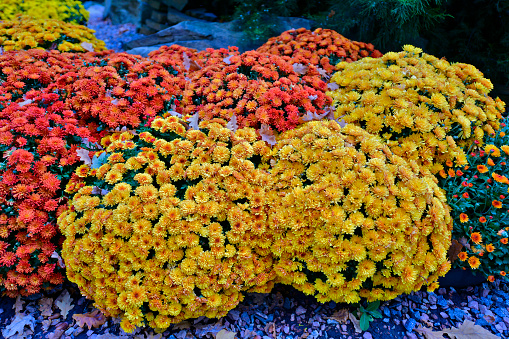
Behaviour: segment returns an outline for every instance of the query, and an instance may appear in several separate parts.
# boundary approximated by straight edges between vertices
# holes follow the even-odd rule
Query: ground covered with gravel
[[[436,293],[418,292],[401,296],[389,302],[382,303],[380,310],[383,317],[372,322],[369,330],[361,333],[356,330],[356,326],[348,317],[348,313],[354,310],[347,305],[332,302],[321,304],[288,286],[276,286],[270,294],[249,293],[243,302],[223,319],[208,319],[204,317],[174,325],[162,334],[156,334],[149,329],[139,329],[133,334],[127,334],[120,330],[118,319],[109,319],[102,325],[97,328],[81,328],[73,318],[74,314],[83,314],[94,310],[92,302],[82,297],[74,285],[67,283],[54,290],[27,298],[21,299],[19,314],[29,314],[35,319],[33,329],[26,325],[24,332],[27,338],[46,338],[53,339],[88,338],[95,339],[118,338],[214,338],[221,329],[235,333],[236,338],[279,339],[352,338],[425,338],[422,328],[435,331],[458,327],[467,320],[479,325],[498,337],[505,338],[509,337],[509,283],[498,280],[493,283],[459,289],[450,288],[439,288]],[[15,318],[16,300],[4,297],[0,300],[0,328],[8,328]],[[64,318],[55,303],[66,293],[70,293],[71,309]],[[40,301],[44,297],[55,301],[52,315],[45,314]]]

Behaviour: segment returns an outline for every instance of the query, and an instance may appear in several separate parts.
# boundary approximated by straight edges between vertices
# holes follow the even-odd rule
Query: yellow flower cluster
[[[108,315],[123,317],[121,327],[128,332],[143,324],[162,330],[185,319],[206,316],[211,318],[224,316],[243,299],[242,291],[269,292],[274,284],[273,260],[269,250],[273,240],[265,233],[273,182],[265,164],[271,151],[266,142],[258,141],[254,128],[246,128],[230,131],[223,120],[201,121],[199,130],[186,130],[185,124],[167,113],[164,117],[153,120],[150,129],[133,136],[128,130],[103,139],[108,157],[106,162],[96,169],[83,164],[75,173],[83,180],[80,185],[72,184],[78,190],[67,209],[58,219],[59,228],[66,237],[62,252],[66,264],[68,279],[77,284],[84,295],[94,300],[96,306]]]
[[[460,63],[451,64],[445,60],[423,53],[421,49],[406,44],[401,53],[390,52],[379,58],[365,58],[353,63],[340,62],[336,67],[339,71],[332,76],[329,94],[334,100],[336,118],[342,117],[345,122],[355,124],[365,128],[368,132],[380,135],[386,140],[394,153],[407,159],[415,160],[435,174],[439,172],[447,160],[454,159],[458,165],[466,164],[465,150],[474,142],[481,144],[485,133],[492,134],[498,130],[505,104],[500,100],[491,98],[488,94],[493,88],[492,83],[483,77],[482,73],[472,65]]]
[[[57,20],[43,19],[34,19],[27,16],[22,16],[11,20],[0,22],[0,45],[5,51],[16,50],[23,50],[35,48],[44,49],[57,49],[63,52],[87,52],[88,50],[101,51],[106,49],[104,41],[97,39],[94,35],[95,31],[84,26],[65,22]]]
[[[82,2],[78,0],[2,0],[0,3],[0,21],[9,20],[13,20],[20,15],[26,15],[35,19],[51,19],[80,24],[84,24],[88,21],[89,15],[88,11],[83,6]]]
[[[313,295],[321,302],[329,301],[355,303],[362,297],[370,300],[390,300],[403,293],[418,290],[425,284],[431,291],[437,287],[437,279],[451,268],[446,256],[451,240],[452,222],[444,191],[438,187],[433,175],[422,175],[420,166],[413,160],[408,161],[394,154],[381,139],[352,124],[342,129],[336,121],[323,121],[309,122],[281,134],[272,152],[276,165],[270,170],[276,183],[276,193],[268,223],[274,242],[272,249],[275,259],[274,268],[280,282],[291,285],[307,294]]]

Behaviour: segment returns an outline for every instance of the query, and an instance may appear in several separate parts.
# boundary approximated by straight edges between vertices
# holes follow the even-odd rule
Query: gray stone
[[[151,20],[161,23],[166,23],[167,19],[167,17],[166,19],[167,13],[165,12],[153,10],[151,14]]]
[[[364,332],[363,337],[365,339],[372,339],[373,337],[370,332]]]
[[[126,23],[132,23],[138,25],[140,24],[140,10],[141,8],[139,0],[106,0],[104,6],[103,19],[109,17],[114,25]]]
[[[147,19],[144,24],[150,28],[151,28],[157,31],[161,31],[166,29],[170,27],[169,25],[162,23],[157,22],[151,19]]]
[[[429,316],[425,313],[424,313],[420,316],[420,320],[424,321],[428,321],[429,320]]]
[[[469,302],[468,305],[469,308],[479,310],[479,305],[477,301],[475,300],[473,300]]]
[[[166,4],[169,8],[170,7],[174,8],[180,11],[187,5],[188,1],[189,0],[162,0],[162,2]]]
[[[301,315],[306,313],[307,311],[304,307],[300,306],[298,306],[295,312],[297,315]]]
[[[156,50],[161,46],[175,44],[199,50],[203,50],[207,48],[226,48],[229,46],[238,46],[240,53],[258,48],[260,44],[255,44],[247,39],[246,35],[238,29],[238,21],[232,21],[223,23],[198,20],[190,20],[181,22],[173,26],[141,39],[134,40],[126,44],[127,53],[136,54],[146,56],[152,51]],[[290,29],[303,27],[309,29],[313,21],[307,19],[306,18],[280,18],[277,30],[277,34]]]
[[[200,19],[208,21],[217,21],[218,17],[214,14],[206,11],[206,9],[202,8],[199,8],[195,9],[191,9],[186,11],[185,14]]]
[[[440,316],[445,319],[449,318],[448,314],[444,312],[440,312]]]
[[[179,11],[172,8],[168,8],[167,14],[166,18],[168,23],[171,24],[177,24],[184,21],[198,20],[200,20],[196,18],[185,14]]]

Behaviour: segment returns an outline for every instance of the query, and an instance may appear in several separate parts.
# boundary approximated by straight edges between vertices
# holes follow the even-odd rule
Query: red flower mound
[[[23,101],[23,95],[33,89],[40,89],[45,88],[52,84],[58,77],[70,71],[75,71],[85,64],[101,58],[111,53],[110,51],[106,51],[97,53],[62,53],[56,50],[47,51],[43,50],[32,49],[24,51],[11,51],[0,54],[0,101],[4,100],[15,101]]]
[[[234,54],[220,60],[216,60],[214,64],[206,66],[190,74],[190,82],[184,91],[180,106],[184,116],[191,116],[198,112],[201,119],[209,120],[218,117],[228,120],[235,114],[239,127],[247,126],[257,128],[264,124],[281,131],[292,129],[302,122],[303,117],[328,114],[324,108],[329,106],[332,100],[325,95],[327,85],[319,76],[299,73],[295,71],[288,57],[282,57],[270,54],[251,51],[238,55]]]
[[[175,75],[179,74],[188,75],[206,66],[214,65],[219,62],[223,62],[233,55],[239,55],[238,48],[234,47],[216,49],[208,48],[206,50],[198,52],[197,50],[177,45],[173,45],[169,46],[162,46],[157,50],[149,53],[149,58],[161,64],[171,74]]]
[[[10,297],[38,293],[44,284],[56,285],[62,282],[64,277],[64,269],[59,266],[57,253],[63,240],[56,225],[56,219],[66,206],[66,199],[63,192],[66,183],[78,166],[79,159],[76,154],[76,150],[85,138],[93,143],[94,139],[87,128],[79,127],[75,112],[65,109],[57,94],[31,90],[26,95],[26,101],[21,104],[0,102],[0,150],[4,160],[0,165],[0,290]]]
[[[335,64],[341,61],[352,62],[364,57],[372,57],[377,58],[382,56],[381,52],[375,49],[373,45],[369,43],[359,42],[350,40],[333,30],[319,28],[313,31],[302,28],[284,31],[281,35],[271,38],[263,45],[258,48],[257,51],[272,54],[291,57],[294,63],[301,63],[305,65],[311,64],[323,68],[329,75],[334,72]]]
[[[91,63],[86,64],[78,70],[69,72],[58,78],[54,84],[48,87],[48,91],[56,91],[68,107],[77,111],[82,122],[93,129],[103,130],[122,126],[131,127],[137,127],[141,121],[170,109],[174,102],[175,96],[180,94],[185,85],[186,81],[183,76],[173,76],[159,64],[145,58],[124,53],[115,53],[102,58],[98,58]]]

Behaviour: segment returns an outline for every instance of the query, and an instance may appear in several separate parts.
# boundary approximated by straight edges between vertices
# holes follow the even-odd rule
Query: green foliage
[[[366,307],[365,307],[361,304],[359,304],[359,308],[357,313],[360,314],[360,327],[362,331],[365,331],[369,329],[370,323],[371,322],[376,318],[382,318],[382,314],[378,311],[380,305],[380,301],[378,300],[373,302],[367,303]]]
[[[331,5],[328,11],[314,16],[318,26],[335,30],[351,39],[373,43],[381,51],[398,50],[405,44],[413,44],[419,47],[423,46],[419,42],[420,33],[430,29],[436,24],[441,22],[449,15],[445,13],[444,0],[390,0],[386,1],[370,0],[354,0],[350,1],[330,1]]]

